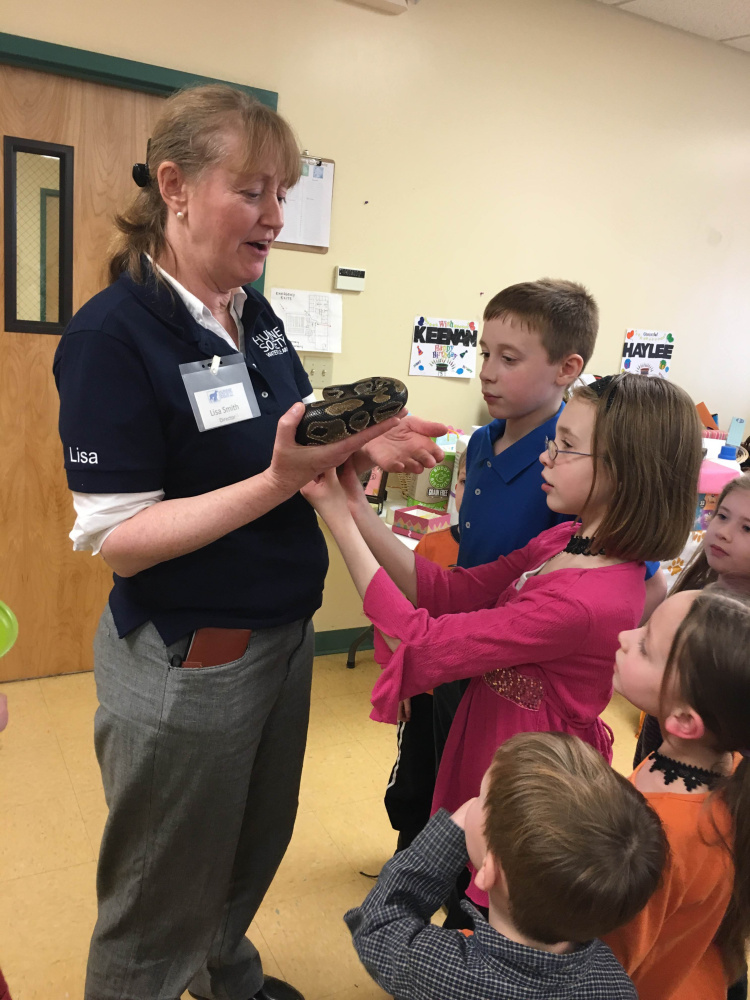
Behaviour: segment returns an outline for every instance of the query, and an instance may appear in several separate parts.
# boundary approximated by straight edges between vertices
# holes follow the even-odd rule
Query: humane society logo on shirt
[[[284,335],[277,326],[271,330],[265,330],[261,333],[255,335],[252,339],[255,344],[264,352],[267,357],[274,357],[288,352],[288,347]]]

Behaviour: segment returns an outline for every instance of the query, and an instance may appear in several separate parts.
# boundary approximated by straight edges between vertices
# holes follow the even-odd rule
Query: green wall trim
[[[250,93],[263,103],[276,110],[278,101],[278,93],[253,87],[234,81],[227,81],[67,46],[0,32],[0,63],[62,75],[97,83],[166,96],[185,86],[218,82],[226,83]]]
[[[315,656],[347,652],[354,641],[368,626],[364,625],[359,627],[321,632],[315,632]],[[373,639],[369,637],[358,646],[358,652],[373,649]]]

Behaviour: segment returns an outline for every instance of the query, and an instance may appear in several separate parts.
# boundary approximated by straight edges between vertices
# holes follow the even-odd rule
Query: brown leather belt
[[[197,668],[214,666],[229,663],[242,657],[246,650],[252,633],[251,629],[233,629],[208,627],[196,630],[182,664],[183,668]]]

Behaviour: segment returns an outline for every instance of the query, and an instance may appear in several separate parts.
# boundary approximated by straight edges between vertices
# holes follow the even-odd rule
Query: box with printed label
[[[393,532],[412,538],[421,538],[428,534],[448,528],[450,524],[450,514],[446,512],[435,511],[423,506],[418,505],[397,509],[394,514]]]
[[[455,452],[446,452],[443,460],[432,468],[426,469],[419,475],[413,474],[409,476],[406,491],[407,503],[421,506],[434,510],[445,511],[448,505],[455,458]]]

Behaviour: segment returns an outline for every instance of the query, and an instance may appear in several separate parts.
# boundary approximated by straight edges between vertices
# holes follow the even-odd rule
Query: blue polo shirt
[[[460,540],[458,566],[469,568],[493,561],[522,547],[543,531],[572,518],[550,511],[542,488],[540,453],[544,450],[546,438],[554,438],[558,419],[564,407],[564,402],[554,416],[496,456],[493,451],[494,444],[505,431],[505,420],[497,419],[475,431],[468,444],[466,464],[466,482],[460,514]]]
[[[124,273],[114,284],[91,299],[72,319],[57,349],[53,368],[60,399],[60,433],[69,488],[82,493],[124,493],[164,490],[164,500],[195,496],[244,480],[269,468],[278,419],[313,388],[269,301],[249,286],[242,314],[246,364],[261,412],[260,417],[199,432],[178,365],[236,353],[227,342],[195,321],[178,295],[151,277],[141,286]],[[328,556],[313,508],[298,494],[271,511],[197,551],[161,563],[130,578],[115,576],[109,602],[120,637],[151,619],[167,645],[201,626],[267,628],[312,615],[320,607]]]

